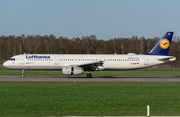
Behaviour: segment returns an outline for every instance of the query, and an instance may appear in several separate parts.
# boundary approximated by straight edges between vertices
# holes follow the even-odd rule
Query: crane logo
[[[170,44],[169,40],[165,39],[162,39],[159,44],[162,49],[167,49],[170,45]]]

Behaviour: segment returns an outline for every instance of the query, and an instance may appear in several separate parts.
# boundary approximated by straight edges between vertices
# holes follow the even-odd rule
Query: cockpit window
[[[15,58],[11,58],[8,60],[12,61],[15,61]]]

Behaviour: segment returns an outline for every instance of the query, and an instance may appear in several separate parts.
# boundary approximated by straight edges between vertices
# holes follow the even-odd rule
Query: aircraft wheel
[[[87,78],[91,78],[92,77],[91,73],[87,73]]]

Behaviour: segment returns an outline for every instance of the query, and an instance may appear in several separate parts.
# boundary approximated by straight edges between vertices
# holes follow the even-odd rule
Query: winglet
[[[161,55],[168,56],[169,51],[172,39],[173,35],[174,32],[166,32],[165,34],[158,42],[149,53],[145,54],[146,55]]]

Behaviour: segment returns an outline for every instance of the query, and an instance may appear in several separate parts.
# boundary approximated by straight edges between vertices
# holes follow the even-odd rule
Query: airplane
[[[153,66],[173,61],[177,60],[176,59],[176,57],[172,56],[168,56],[169,51],[173,35],[174,32],[166,32],[164,35],[157,43],[152,49],[151,51],[146,54],[142,55],[140,54],[138,55],[133,53],[123,54],[26,54],[16,55],[12,57],[8,60],[3,63],[3,66],[7,68],[19,70],[22,70],[22,74],[21,77],[25,77],[24,71],[27,70],[62,70],[63,75],[79,75],[85,73],[83,72],[87,72],[87,77],[90,78],[92,77],[90,71],[110,70],[114,71],[115,70],[131,70],[150,67]]]

